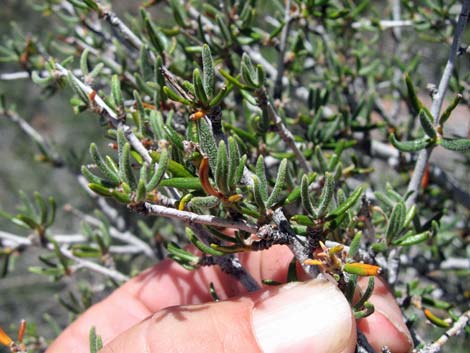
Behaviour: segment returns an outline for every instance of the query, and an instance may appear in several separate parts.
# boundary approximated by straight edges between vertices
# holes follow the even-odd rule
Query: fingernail
[[[335,285],[325,280],[313,280],[302,283],[288,284],[280,288],[278,292],[266,298],[261,298],[255,305],[253,312],[253,329],[261,350],[265,353],[298,352],[345,352],[354,351],[355,329],[350,307],[344,296]]]

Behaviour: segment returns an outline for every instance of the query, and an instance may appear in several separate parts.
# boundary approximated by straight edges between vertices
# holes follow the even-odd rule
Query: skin
[[[52,344],[46,353],[72,352],[77,353],[88,352],[88,336],[90,327],[95,326],[98,334],[102,337],[105,344],[104,352],[122,353],[133,351],[140,351],[148,353],[171,352],[261,352],[251,326],[253,309],[266,297],[276,297],[276,288],[270,287],[249,295],[242,286],[230,276],[222,273],[217,266],[208,267],[195,271],[187,271],[171,260],[165,260],[154,267],[143,272],[116,290],[107,298],[93,306],[68,327]],[[405,325],[399,308],[392,295],[383,282],[378,280],[370,301],[377,307],[375,313],[368,317],[355,322],[350,313],[350,324],[343,326],[351,330],[341,348],[326,342],[315,351],[330,352],[349,351],[354,348],[356,324],[364,333],[375,350],[379,351],[382,346],[386,345],[395,353],[411,351],[412,345],[409,332]],[[266,251],[243,254],[240,257],[242,263],[259,283],[262,279],[270,279],[281,282],[285,282],[288,266],[293,256],[285,246],[275,246]],[[215,304],[207,289],[212,282],[220,298],[227,300]],[[367,277],[358,282],[363,289],[367,286]],[[228,340],[226,332],[233,333]]]

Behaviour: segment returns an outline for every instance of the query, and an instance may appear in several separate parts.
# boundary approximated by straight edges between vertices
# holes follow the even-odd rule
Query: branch
[[[470,310],[461,315],[458,320],[454,323],[452,327],[433,343],[424,347],[425,348],[413,351],[416,353],[436,353],[440,351],[445,344],[446,344],[450,337],[457,336],[463,330],[470,320]]]
[[[126,281],[130,278],[120,272],[113,269],[107,268],[93,262],[79,258],[73,255],[71,251],[62,246],[61,245],[60,251],[64,256],[72,260],[76,263],[79,268],[86,268],[94,272],[99,273],[106,276],[122,282]],[[0,230],[0,239],[4,239],[8,241],[13,242],[18,245],[27,246],[39,246],[30,239],[22,237],[9,233]],[[54,250],[53,244],[48,244],[48,250]]]
[[[112,238],[119,240],[128,244],[136,246],[140,248],[142,253],[143,253],[150,258],[155,259],[156,257],[154,252],[152,248],[145,242],[129,232],[121,232],[117,229],[111,226],[109,229],[109,233]],[[99,227],[102,223],[99,219],[81,212],[68,206],[66,210],[70,212],[84,221],[94,226]]]
[[[281,33],[279,48],[277,71],[277,74],[274,83],[274,91],[273,95],[274,99],[281,98],[283,81],[284,72],[285,66],[285,55],[289,33],[292,22],[291,23],[292,17],[290,16],[291,8],[291,0],[285,1],[284,26]]]
[[[440,81],[438,88],[433,97],[433,101],[431,107],[431,113],[434,119],[434,123],[437,125],[439,121],[439,116],[444,99],[454,67],[459,48],[460,39],[464,30],[466,24],[470,15],[470,0],[464,0],[462,6],[457,23],[451,48],[448,60]],[[408,186],[407,192],[411,193],[406,202],[407,208],[416,203],[416,198],[417,198],[421,181],[427,164],[433,149],[433,145],[429,148],[422,150],[419,154],[417,162],[411,179]]]
[[[280,232],[287,233],[290,239],[289,248],[294,255],[297,260],[304,270],[311,278],[316,278],[319,273],[317,267],[312,265],[306,265],[305,262],[311,255],[311,250],[309,246],[300,241],[298,237],[292,229],[287,219],[283,213],[281,208],[279,208],[274,211],[273,220],[277,225]]]
[[[189,224],[194,223],[209,225],[219,227],[237,229],[252,233],[256,233],[259,228],[255,225],[240,221],[232,221],[220,218],[210,215],[200,215],[192,212],[184,211],[180,211],[176,209],[149,203],[150,202],[146,202],[134,207],[136,211],[149,215],[153,215],[176,219]]]

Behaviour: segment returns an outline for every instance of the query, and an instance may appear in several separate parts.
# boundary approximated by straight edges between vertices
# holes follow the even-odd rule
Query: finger
[[[209,290],[209,283],[213,283],[219,296],[223,299],[243,294],[247,291],[235,280],[230,276],[224,273],[216,266],[208,267],[195,271],[186,270],[172,260],[164,260],[155,266],[132,279],[114,292],[107,298],[89,309],[72,324],[52,343],[47,352],[51,353],[68,352],[86,352],[89,329],[94,326],[103,339],[105,343],[151,314],[166,307],[185,304],[197,304],[212,301]],[[290,251],[284,246],[275,246],[268,250],[240,256],[242,262],[257,281],[266,278],[282,282],[286,279],[288,265],[292,258]]]
[[[359,320],[357,324],[359,328],[366,336],[370,344],[377,351],[381,351],[382,346],[387,346],[394,353],[410,352],[413,347],[411,336],[409,331],[404,321],[401,311],[389,289],[382,279],[377,278],[372,296],[369,300],[374,306],[375,310],[373,314],[363,319]],[[364,291],[367,286],[367,279],[363,278],[359,280],[359,285]]]
[[[240,352],[255,353],[309,352],[325,353],[353,352],[355,345],[355,322],[348,303],[344,296],[335,285],[325,280],[314,280],[309,282],[285,285],[280,288],[270,289],[243,297],[215,303],[187,306],[180,306],[163,309],[119,336],[103,349],[101,353],[121,353],[145,351],[149,353],[172,352],[190,353],[207,352]]]

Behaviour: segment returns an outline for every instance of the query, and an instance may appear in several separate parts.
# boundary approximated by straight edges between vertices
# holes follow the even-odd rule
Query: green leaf
[[[82,73],[83,76],[85,76],[89,74],[88,63],[89,48],[85,48],[82,53],[80,59],[80,66]]]
[[[410,141],[401,141],[403,142],[398,141],[393,133],[391,133],[389,139],[390,143],[399,150],[403,152],[416,152],[428,147],[432,142],[432,140],[431,140],[426,136],[422,138]]]
[[[419,99],[418,98],[415,90],[414,85],[409,75],[405,73],[405,80],[408,92],[408,96],[410,101],[410,103],[415,112],[419,112],[421,109],[423,105]]]
[[[222,69],[219,69],[219,73],[228,81],[241,89],[248,89],[249,87],[238,80],[238,79],[231,75],[229,73]]]
[[[216,207],[220,204],[220,199],[214,196],[206,196],[204,197],[193,197],[189,203],[189,208],[195,207],[197,208],[208,209]]]
[[[133,172],[130,159],[130,145],[127,141],[119,152],[119,162],[120,180],[128,184],[132,189],[136,189],[136,181]]]
[[[157,52],[161,54],[165,51],[166,47],[166,39],[162,32],[156,27],[152,21],[148,12],[141,8],[141,15],[144,21],[145,28],[149,37],[150,42]]]
[[[431,232],[429,231],[424,232],[416,234],[414,234],[411,230],[409,233],[402,237],[393,241],[393,245],[406,246],[410,246],[421,243],[427,240],[431,237]]]
[[[225,255],[225,253],[217,250],[203,243],[195,234],[192,230],[187,227],[186,228],[186,234],[188,239],[194,246],[205,254],[207,254],[215,256],[221,256]]]
[[[217,185],[222,192],[227,195],[229,191],[228,182],[228,160],[226,147],[225,143],[222,139],[219,143],[217,156],[217,160],[215,172],[215,180]]]
[[[259,211],[263,214],[266,208],[261,192],[261,185],[259,178],[255,175],[252,176],[253,182],[253,190],[252,190],[255,203],[258,207]]]
[[[301,181],[301,189],[300,187],[301,193],[301,200],[303,208],[311,215],[315,217],[317,216],[317,215],[311,202],[308,188],[309,186],[309,181],[307,175],[304,174]]]
[[[386,231],[385,236],[388,244],[390,244],[392,241],[401,231],[405,222],[406,214],[406,207],[404,202],[398,202],[394,207],[392,211]]]
[[[113,196],[112,195],[112,190],[108,187],[104,186],[101,184],[93,183],[89,183],[88,186],[92,191],[102,196],[109,197]]]
[[[206,154],[209,159],[209,163],[212,173],[215,173],[217,162],[217,152],[218,154],[216,142],[212,132],[212,128],[207,118],[203,117],[197,121],[198,132],[199,136],[199,141],[202,151]]]
[[[452,139],[442,138],[440,141],[440,145],[446,149],[459,152],[466,152],[470,151],[470,139]]]
[[[115,169],[113,168],[114,164],[113,162],[108,160],[107,162],[102,158],[99,152],[95,143],[91,143],[89,150],[91,156],[94,162],[98,168],[109,181],[111,184],[118,185],[120,181],[119,176]],[[106,157],[109,159],[111,157]]]
[[[273,190],[271,194],[266,202],[266,207],[269,208],[273,207],[276,203],[280,201],[281,197],[281,192],[284,190],[286,181],[287,167],[287,159],[283,159],[280,164],[275,184]]]
[[[364,187],[360,186],[342,203],[341,202],[340,206],[328,215],[327,220],[329,220],[337,217],[343,214],[352,207],[353,207],[362,194],[364,190]]]
[[[73,75],[70,71],[67,71],[67,80],[70,86],[76,95],[81,99],[83,103],[87,104],[89,103],[89,99],[87,94],[80,86]]]
[[[90,353],[98,353],[98,352],[103,346],[102,340],[100,336],[96,334],[96,330],[94,326],[92,326],[89,333],[89,341]]]
[[[187,99],[181,96],[168,87],[166,86],[163,87],[163,91],[167,96],[168,98],[174,101],[181,103],[185,105],[191,105],[191,102]]]
[[[349,247],[349,251],[348,255],[350,258],[354,258],[354,257],[357,253],[360,247],[360,244],[362,236],[362,232],[360,231],[358,231],[355,235],[351,242]]]
[[[161,151],[158,166],[155,163],[155,171],[146,186],[146,191],[149,192],[155,189],[161,182],[168,167],[169,163],[170,152],[168,147],[167,149],[166,147],[161,149]]]
[[[244,170],[247,159],[247,155],[243,155],[237,168],[235,171],[235,173],[234,184],[238,184],[240,181],[243,175]]]
[[[214,97],[215,81],[215,70],[210,48],[207,44],[203,44],[202,51],[203,75],[203,80],[204,88],[206,95],[210,98]]]
[[[362,296],[354,306],[354,309],[359,310],[362,308],[362,307],[371,296],[372,295],[375,283],[375,278],[374,276],[370,276],[368,280],[368,285],[366,289],[366,290]]]
[[[462,98],[462,96],[461,94],[457,94],[454,99],[451,103],[442,114],[439,119],[439,125],[442,127],[449,118],[452,112],[457,106]]]
[[[264,157],[261,155],[259,155],[257,160],[256,167],[256,174],[259,180],[259,189],[263,202],[266,202],[268,198],[268,183],[266,175],[265,167],[264,162]]]
[[[433,123],[432,116],[428,115],[427,110],[420,109],[419,114],[419,119],[422,127],[425,132],[431,139],[435,139],[437,135],[437,133],[434,127]]]
[[[228,188],[232,190],[236,183],[235,179],[237,166],[239,165],[240,161],[240,153],[238,147],[238,145],[232,135],[228,139],[228,150],[229,148],[228,165],[228,166],[227,176]]]
[[[153,65],[150,58],[149,51],[148,47],[146,45],[142,45],[140,49],[139,58],[139,64],[140,72],[144,81],[152,81],[153,79]]]
[[[204,106],[208,106],[209,101],[205,91],[203,81],[200,72],[198,68],[195,68],[193,72],[193,79],[194,91],[197,98],[201,103]]]
[[[120,183],[115,183],[111,182],[106,179],[101,178],[92,173],[86,166],[82,166],[81,168],[81,172],[88,182],[91,183],[99,185],[106,188],[111,188],[116,186]]]
[[[330,203],[332,199],[334,192],[335,185],[334,176],[330,173],[326,173],[325,176],[325,184],[322,190],[322,192],[320,196],[317,212],[318,217],[322,217],[327,211]]]
[[[198,177],[174,177],[176,178],[165,179],[160,182],[160,186],[165,187],[173,187],[177,189],[187,189],[202,190],[202,187],[200,181]]]

